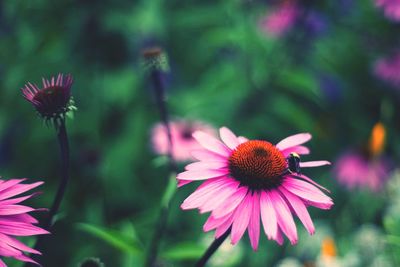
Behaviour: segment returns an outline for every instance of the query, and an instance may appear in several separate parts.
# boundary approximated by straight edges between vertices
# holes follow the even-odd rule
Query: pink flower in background
[[[357,187],[365,187],[375,192],[381,190],[389,175],[389,165],[387,161],[380,156],[382,153],[385,145],[386,135],[386,129],[382,123],[378,122],[373,126],[366,153],[348,152],[344,153],[336,162],[334,171],[335,171],[337,179],[340,183],[346,186],[350,189]]]
[[[198,131],[193,134],[194,138],[202,145],[202,149],[192,152],[192,155],[199,161],[186,166],[186,171],[178,174],[177,179],[183,181],[205,181],[180,205],[184,209],[199,209],[201,213],[212,212],[203,228],[205,232],[216,229],[215,236],[219,237],[231,228],[231,243],[236,244],[241,238],[247,229],[251,244],[254,250],[258,248],[261,220],[265,233],[269,239],[276,240],[279,244],[283,244],[283,234],[285,234],[293,245],[297,242],[297,229],[291,213],[296,214],[310,234],[314,234],[314,226],[306,207],[313,206],[323,209],[329,209],[333,204],[332,200],[319,189],[319,185],[306,176],[288,169],[288,158],[292,152],[299,154],[309,154],[309,149],[301,144],[311,139],[311,134],[304,133],[291,136],[274,145],[266,141],[248,139],[234,135],[229,129],[224,127],[220,129],[221,141],[203,132]],[[315,167],[330,164],[326,161],[300,162],[300,167]]]
[[[378,7],[382,8],[386,17],[394,21],[400,21],[400,1],[398,0],[375,0],[375,5]]]
[[[196,140],[192,137],[192,133],[199,130],[211,134],[215,134],[215,130],[209,125],[199,121],[178,120],[176,121],[170,121],[170,127],[173,146],[172,150],[172,154],[175,160],[180,161],[186,161],[193,160],[193,157],[191,155],[191,151],[201,148]],[[154,151],[159,154],[163,155],[167,155],[169,147],[167,132],[165,127],[161,122],[153,128],[152,133],[152,142]]]
[[[261,22],[261,28],[268,34],[274,37],[279,37],[283,35],[293,27],[299,14],[299,9],[295,3],[291,1],[287,1],[277,7],[271,12],[264,17]]]
[[[400,52],[396,53],[396,54],[389,58],[383,58],[377,61],[374,66],[374,72],[376,76],[385,81],[395,86],[399,86],[400,84]]]
[[[15,197],[42,184],[44,182],[38,182],[31,184],[21,184],[26,179],[12,179],[8,180],[0,180],[0,256],[5,257],[11,257],[21,261],[36,263],[22,252],[37,254],[40,254],[40,252],[31,248],[14,238],[14,236],[28,236],[44,234],[48,234],[48,232],[36,226],[34,226],[38,221],[28,214],[28,212],[35,211],[35,209],[19,204],[23,201],[30,198],[36,194],[33,194],[21,197]],[[5,263],[0,260],[0,267],[6,267]]]
[[[373,191],[376,192],[380,190],[388,177],[389,169],[388,164],[384,160],[380,159],[370,160],[366,157],[360,153],[352,152],[347,152],[339,157],[335,164],[335,168],[334,170],[338,181],[349,189],[353,189],[359,187],[363,188],[368,188]]]

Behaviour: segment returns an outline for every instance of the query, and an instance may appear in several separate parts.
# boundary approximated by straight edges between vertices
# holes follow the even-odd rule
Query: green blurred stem
[[[195,267],[201,267],[205,266],[205,265],[211,256],[217,251],[220,246],[225,240],[229,235],[231,231],[230,227],[223,235],[213,241],[213,242],[206,251],[203,255],[198,261],[195,265]]]
[[[176,185],[176,173],[172,172],[169,178],[167,186],[162,198],[160,211],[155,230],[152,237],[147,251],[146,258],[145,267],[152,267],[155,265],[157,258],[160,240],[161,240],[164,234],[166,227],[168,218],[169,208],[170,203],[176,191],[177,186]]]
[[[67,186],[69,178],[69,145],[67,132],[65,122],[63,118],[57,126],[56,125],[58,142],[60,147],[61,163],[61,174],[62,174],[58,188],[58,189],[48,214],[45,219],[40,226],[40,227],[49,231],[52,225],[54,218],[58,212],[60,206],[64,196]],[[46,236],[42,235],[38,237],[35,247],[33,248],[40,251],[43,246]],[[32,267],[37,265],[30,263],[26,263],[24,267]],[[32,255],[33,260],[37,261],[40,256],[36,255]]]

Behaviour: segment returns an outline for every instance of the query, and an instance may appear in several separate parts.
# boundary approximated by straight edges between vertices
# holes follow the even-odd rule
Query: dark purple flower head
[[[42,78],[43,86],[41,89],[35,84],[28,82],[22,90],[24,98],[33,104],[33,105],[43,119],[44,118],[47,122],[52,122],[56,125],[60,120],[64,119],[66,114],[71,111],[76,110],[71,94],[71,87],[73,83],[73,77],[69,74],[65,76],[62,74],[58,74],[57,78],[53,77],[49,80]]]

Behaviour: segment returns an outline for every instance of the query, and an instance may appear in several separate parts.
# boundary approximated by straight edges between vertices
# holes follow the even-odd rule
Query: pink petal
[[[269,195],[274,206],[275,212],[276,210],[278,224],[285,235],[287,236],[291,243],[293,245],[297,243],[297,230],[291,213],[289,208],[284,200],[279,193],[273,190],[273,191],[268,192]]]
[[[0,258],[0,267],[7,267],[7,266]]]
[[[34,209],[26,206],[18,205],[4,205],[0,206],[0,215],[12,215],[25,213],[29,212],[34,211]]]
[[[235,244],[240,240],[244,233],[249,223],[251,214],[252,207],[252,203],[251,201],[252,199],[251,194],[247,194],[245,198],[243,200],[239,205],[235,211],[233,220],[231,236],[231,242],[233,245]]]
[[[239,182],[236,181],[232,179],[232,181],[228,183],[227,183],[222,187],[214,191],[213,195],[209,197],[209,198],[204,204],[200,206],[200,212],[202,213],[209,212],[215,209],[223,203],[225,202],[225,200],[236,192],[239,185]]]
[[[220,135],[221,139],[229,148],[233,150],[234,149],[240,144],[238,139],[235,134],[231,133],[233,132],[228,129],[229,128],[224,127],[220,128]]]
[[[39,222],[35,219],[35,218],[28,214],[24,213],[22,214],[13,215],[3,216],[1,219],[1,221],[6,222],[18,222],[27,223],[31,223],[35,224]]]
[[[26,236],[43,234],[47,234],[50,233],[45,230],[27,223],[11,223],[13,222],[8,223],[4,223],[4,221],[3,221],[1,222],[0,223],[0,232],[4,234],[10,235],[21,236]]]
[[[316,187],[306,182],[302,181],[298,179],[288,178],[286,178],[282,184],[282,185],[285,189],[303,199],[314,202],[319,203],[321,203],[332,206],[333,204],[332,199],[327,196],[320,190]]]
[[[38,251],[27,246],[23,243],[16,239],[0,233],[0,239],[12,247],[19,250],[25,251],[29,253],[38,254],[42,254]]]
[[[239,135],[238,140],[240,144],[247,142],[248,140],[246,137],[240,136]]]
[[[279,142],[276,146],[278,149],[282,150],[286,149],[290,147],[296,146],[304,143],[308,141],[312,138],[311,134],[307,133],[301,133],[299,134],[293,135],[286,138]]]
[[[219,155],[215,153],[204,149],[205,150],[195,150],[191,151],[191,154],[195,159],[203,161],[219,161],[226,162],[227,160],[227,158],[223,156]]]
[[[288,176],[285,177],[290,177],[299,178],[305,180],[310,183],[319,188],[329,193],[331,192],[326,188],[317,183],[310,178],[302,174],[292,174]]]
[[[2,192],[2,191],[7,189],[26,180],[25,178],[23,179],[12,179],[5,181],[4,182],[0,184],[0,192]]]
[[[288,201],[295,212],[307,230],[311,235],[314,234],[315,230],[312,220],[307,210],[305,205],[302,200],[282,187],[278,188]]]
[[[250,240],[251,245],[254,251],[256,251],[258,247],[259,242],[260,230],[260,202],[259,195],[256,191],[252,196],[251,203],[252,201],[252,211],[248,228],[248,232]]]
[[[192,182],[193,181],[187,180],[177,180],[177,187],[181,187]]]
[[[213,161],[209,162],[201,161],[199,162],[197,162],[189,164],[185,167],[185,170],[192,171],[199,171],[212,169],[215,170],[228,167],[227,164],[227,162],[219,161]]]
[[[300,162],[300,167],[315,167],[327,165],[331,165],[332,164],[328,161],[311,161],[307,162]]]
[[[300,155],[306,155],[310,153],[310,150],[305,146],[293,146],[295,147],[290,147],[285,149],[282,151],[281,151],[284,155],[286,157],[290,155],[290,153],[296,153]]]
[[[177,179],[184,180],[203,180],[211,178],[220,177],[225,175],[228,174],[228,170],[222,169],[218,169],[220,170],[213,170],[193,171],[187,171],[180,173],[177,175]]]
[[[279,245],[283,245],[284,240],[283,238],[282,231],[278,228],[277,232],[276,239],[275,239]]]
[[[232,217],[232,214],[229,214],[225,216],[220,218],[214,218],[211,214],[203,226],[203,231],[206,232],[210,231],[210,230],[214,229],[223,224],[231,217]]]
[[[14,257],[16,259],[21,261],[34,263],[38,265],[40,265],[37,262],[26,256],[22,254],[20,255],[18,255]]]
[[[211,151],[225,157],[229,157],[230,153],[231,152],[229,148],[225,146],[222,142],[210,135],[200,131],[195,131],[192,135],[202,146],[210,151]]]
[[[33,193],[35,194],[28,195],[23,197],[13,198],[5,200],[0,201],[0,206],[5,205],[13,204],[17,204],[26,200],[32,197],[37,195],[37,193]]]
[[[271,239],[276,240],[277,238],[278,229],[277,216],[275,210],[274,210],[272,201],[269,196],[267,192],[263,191],[262,190],[260,197],[260,203],[261,217],[265,233],[267,235],[268,239]]]
[[[225,216],[225,215],[233,212],[242,201],[243,199],[246,195],[248,191],[248,187],[239,187],[236,192],[225,200],[225,202],[214,210],[213,210],[212,214],[215,218],[219,218]]]
[[[225,178],[221,178],[219,179],[215,179],[208,181],[205,182],[196,189],[189,197],[185,199],[181,206],[182,209],[190,209],[197,208],[204,204],[207,200],[208,201],[211,196],[220,188],[225,186],[231,179]]]
[[[18,195],[22,193],[30,190],[43,184],[43,182],[35,182],[37,183],[27,184],[22,184],[14,185],[14,186],[0,192],[0,200],[6,199],[10,197]]]
[[[229,214],[229,216],[227,216],[227,218],[224,223],[220,224],[217,228],[215,232],[215,237],[218,238],[224,234],[230,227],[232,225],[233,219],[233,214]]]

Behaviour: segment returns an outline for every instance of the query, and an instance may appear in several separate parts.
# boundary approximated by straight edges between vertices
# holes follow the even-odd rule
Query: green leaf
[[[161,255],[164,258],[168,260],[192,260],[197,259],[201,257],[205,251],[206,248],[202,245],[194,243],[186,242],[182,243],[180,243],[173,246],[164,251]]]
[[[133,239],[130,237],[128,237],[115,230],[102,228],[102,227],[84,223],[77,224],[77,228],[94,236],[104,241],[104,242],[121,251],[132,254],[139,254],[142,252],[139,244],[137,239]]]

